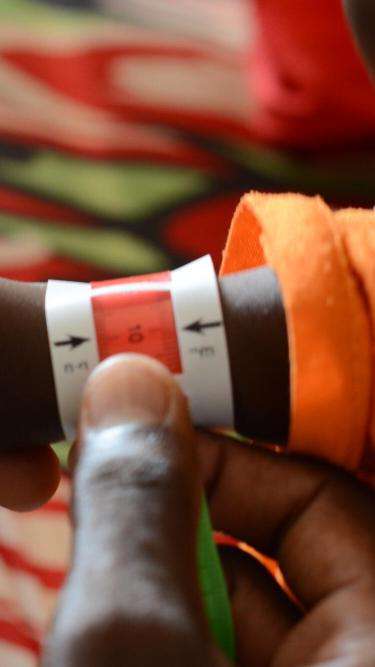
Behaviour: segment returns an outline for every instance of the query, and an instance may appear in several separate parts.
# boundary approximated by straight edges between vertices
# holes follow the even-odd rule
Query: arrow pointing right
[[[72,335],[69,335],[67,340],[63,341],[59,341],[54,343],[55,346],[58,347],[70,346],[71,351],[72,350],[78,347],[84,343],[89,341],[91,339]]]

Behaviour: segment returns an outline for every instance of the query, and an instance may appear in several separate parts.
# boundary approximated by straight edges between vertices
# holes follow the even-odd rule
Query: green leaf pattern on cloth
[[[211,181],[210,177],[193,169],[171,166],[93,161],[57,154],[51,151],[39,152],[25,162],[3,158],[0,162],[0,177],[11,185],[24,188],[43,197],[52,197],[61,202],[68,202],[83,211],[108,218],[121,220],[134,221],[146,215],[154,215],[158,211],[205,192]]]
[[[115,273],[140,273],[148,271],[156,271],[168,266],[168,260],[161,250],[152,245],[152,243],[127,232],[112,230],[81,227],[74,227],[50,222],[46,224],[16,216],[0,213],[0,234],[5,234],[9,236],[23,236],[41,241],[43,245],[49,249],[80,261],[86,261],[95,265],[100,268],[111,270]]]

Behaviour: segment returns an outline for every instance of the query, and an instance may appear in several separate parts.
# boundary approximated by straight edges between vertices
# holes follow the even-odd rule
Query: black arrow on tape
[[[204,334],[206,329],[211,328],[216,328],[222,326],[222,322],[220,321],[216,321],[212,322],[202,323],[201,319],[198,319],[189,325],[185,326],[184,329],[185,331],[196,332],[194,333]]]
[[[72,335],[69,335],[67,340],[56,342],[53,344],[57,347],[59,347],[70,346],[71,350],[72,350],[78,347],[84,343],[89,341],[91,339]]]

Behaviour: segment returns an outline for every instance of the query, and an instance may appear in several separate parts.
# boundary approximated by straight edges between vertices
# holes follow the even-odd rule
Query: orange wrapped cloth
[[[225,251],[221,270],[223,274],[268,264],[278,276],[286,313],[290,359],[291,403],[289,449],[325,458],[351,469],[358,469],[364,463],[375,472],[375,410],[374,387],[375,372],[374,355],[375,329],[375,211],[349,209],[332,211],[321,198],[290,194],[262,194],[253,192],[243,197],[235,213]]]

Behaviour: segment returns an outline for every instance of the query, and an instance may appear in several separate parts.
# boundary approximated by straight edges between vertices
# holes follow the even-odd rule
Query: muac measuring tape
[[[46,293],[46,318],[49,342],[60,420],[67,440],[73,440],[75,436],[82,391],[90,373],[101,360],[118,353],[131,352],[148,355],[162,362],[174,375],[188,399],[193,424],[209,427],[232,427],[234,421],[232,388],[229,360],[218,284],[211,258],[206,256],[174,271],[87,284],[49,280]],[[198,560],[207,613],[214,636],[228,656],[233,658],[234,648],[233,632],[229,602],[217,552],[212,540],[210,523],[207,508],[204,503],[199,531]]]
[[[118,353],[133,352],[150,356],[165,364],[175,376],[188,399],[193,422],[200,426],[233,427],[233,402],[230,369],[220,297],[214,268],[210,257],[206,256],[174,271],[89,284],[54,281],[48,283],[46,297],[46,318],[59,412],[66,439],[71,440],[75,436],[79,406],[83,388],[90,373],[101,360]]]

